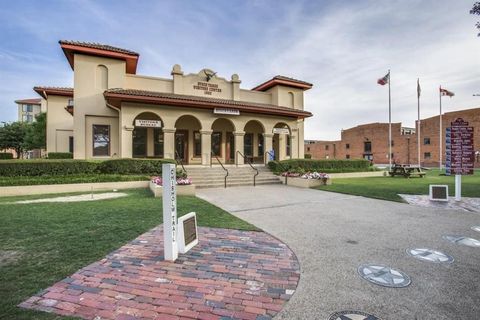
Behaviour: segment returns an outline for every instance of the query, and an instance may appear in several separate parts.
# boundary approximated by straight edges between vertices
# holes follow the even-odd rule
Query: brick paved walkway
[[[19,305],[23,307],[87,319],[116,319],[120,320],[147,319],[246,319],[264,320],[270,319],[283,308],[296,289],[300,275],[298,261],[290,249],[278,240],[265,233],[211,228],[199,228],[199,245],[173,263],[163,261],[163,245],[162,226],[159,226],[110,254],[105,258],[88,266]]]

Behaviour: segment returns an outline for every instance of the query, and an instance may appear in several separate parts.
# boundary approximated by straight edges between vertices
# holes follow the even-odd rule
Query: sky
[[[474,24],[480,17],[468,14],[475,1],[458,0],[356,1],[351,0],[325,1],[258,0],[190,1],[125,1],[51,0],[34,1],[19,0],[4,2],[0,8],[0,121],[15,121],[17,116],[15,99],[38,97],[32,89],[35,85],[52,86],[73,86],[73,73],[58,44],[60,39],[104,43],[140,52],[140,59],[137,74],[169,78],[173,64],[180,64],[187,74],[207,68],[217,71],[219,76],[229,79],[232,74],[239,73],[242,88],[249,89],[277,75],[284,75],[313,83],[313,88],[305,92],[305,109],[315,114],[306,120],[305,139],[329,140],[340,139],[340,130],[371,122],[388,122],[388,88],[375,83],[391,69],[392,122],[402,122],[404,126],[413,126],[417,117],[416,81],[420,77],[421,91],[421,118],[438,115],[439,105],[438,86],[455,92],[454,98],[443,98],[443,111],[450,111],[480,107],[480,87],[480,38]]]

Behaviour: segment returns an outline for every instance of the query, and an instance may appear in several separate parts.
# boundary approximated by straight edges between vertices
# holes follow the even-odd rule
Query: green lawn
[[[340,179],[332,179],[332,185],[316,187],[316,189],[336,192],[394,201],[403,202],[403,199],[397,194],[428,194],[430,184],[447,184],[449,187],[449,195],[454,196],[454,176],[443,176],[439,175],[439,170],[429,170],[425,178],[421,178],[387,177],[352,178]],[[471,197],[480,197],[480,170],[476,170],[474,176],[462,176],[462,196]]]
[[[128,196],[123,198],[90,202],[67,203],[10,204],[13,200],[38,198],[42,196],[28,197],[0,198],[0,319],[67,319],[42,312],[27,311],[16,307],[16,305],[34,294],[73,273],[82,267],[102,258],[107,254],[162,222],[162,198],[153,198],[148,190],[127,190]],[[258,230],[257,228],[198,198],[185,196],[178,198],[178,216],[191,212],[196,211],[199,225],[204,226],[250,230]]]
[[[4,177],[0,177],[0,186],[13,186],[53,184],[82,183],[105,182],[132,181],[147,181],[150,179],[150,175],[130,175],[108,174],[80,174],[78,175],[62,175],[40,176],[26,176]]]

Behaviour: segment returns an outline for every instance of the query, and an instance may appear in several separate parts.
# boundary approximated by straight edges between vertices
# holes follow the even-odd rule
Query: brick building
[[[388,164],[388,123],[370,123],[343,130],[341,134],[341,140],[329,141],[323,141],[305,140],[305,154],[310,154],[313,159],[355,159],[364,158],[372,161],[376,164]],[[417,123],[415,128],[402,127],[400,123],[392,123],[392,160],[397,163],[406,164],[417,164]],[[439,116],[436,116],[420,120],[420,150],[421,164],[425,166],[439,166]],[[480,108],[470,109],[444,113],[442,117],[442,124],[443,128],[449,127],[451,122],[458,118],[462,118],[474,128],[474,149],[476,153],[475,166],[480,168]],[[445,152],[445,141],[443,137],[443,152]],[[444,154],[443,163],[445,158]]]

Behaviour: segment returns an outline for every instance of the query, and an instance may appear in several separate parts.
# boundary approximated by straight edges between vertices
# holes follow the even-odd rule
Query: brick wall
[[[305,144],[305,154],[311,154],[313,159],[354,159],[370,157],[375,164],[388,164],[388,123],[370,123],[343,130],[341,134],[341,140],[333,141],[311,141]],[[422,165],[434,167],[439,165],[439,116],[421,120],[420,140],[420,156]],[[417,133],[406,134],[400,123],[392,123],[392,139],[393,143],[392,150],[393,155],[392,161],[403,164],[417,164]],[[474,128],[474,151],[480,151],[480,108],[445,113],[442,117],[443,135],[442,139],[443,155],[445,151],[445,128],[450,126],[450,122],[458,118],[462,118]],[[371,145],[371,152],[365,151],[365,145],[368,141]],[[480,168],[480,155],[476,160],[475,166]],[[429,140],[429,144],[425,144],[425,139]],[[444,155],[443,162],[446,160]]]

